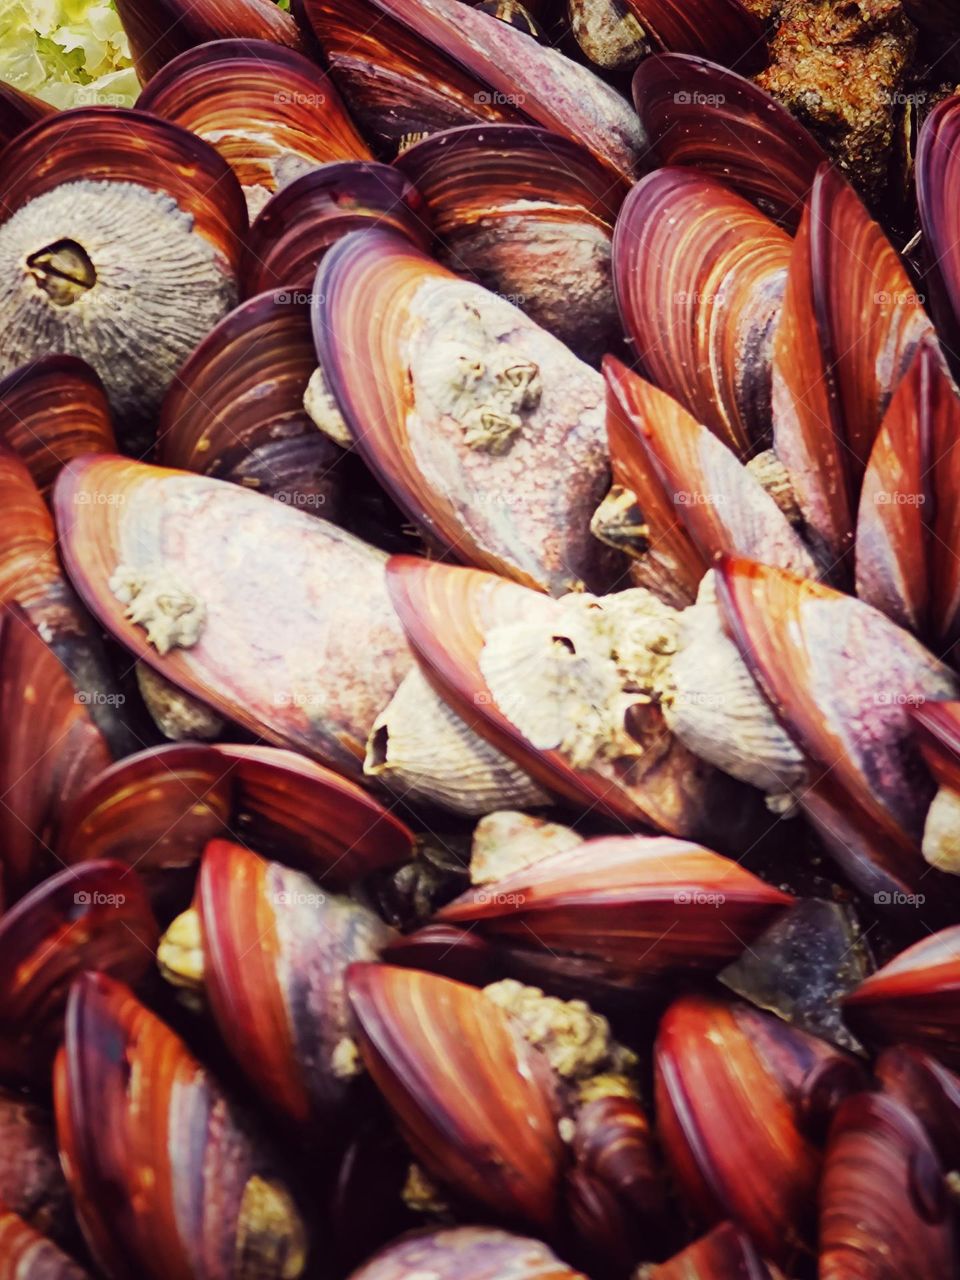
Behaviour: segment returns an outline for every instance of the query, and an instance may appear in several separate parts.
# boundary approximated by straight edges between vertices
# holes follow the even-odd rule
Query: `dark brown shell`
[[[247,240],[241,272],[243,292],[249,297],[265,290],[281,290],[293,304],[309,302],[317,267],[326,251],[344,235],[375,223],[407,235],[413,243],[427,250],[432,242],[426,206],[418,191],[393,167],[372,162],[346,161],[326,164],[285,186],[266,204],[253,223]]]
[[[158,431],[158,461],[162,464],[230,481],[336,523],[340,504],[339,469],[343,451],[317,429],[303,407],[304,392],[317,363],[310,328],[310,307],[294,291],[265,293],[245,303],[225,317],[198,346],[179,372],[163,402]]]

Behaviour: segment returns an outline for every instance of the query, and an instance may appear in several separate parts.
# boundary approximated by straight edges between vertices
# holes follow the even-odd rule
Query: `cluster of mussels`
[[[64,112],[0,87],[0,1280],[951,1280],[960,1264],[960,601],[960,98],[940,89],[960,28],[957,0],[571,0],[566,15],[498,0],[300,0],[293,16],[268,0],[117,0],[144,89],[135,110],[97,102]]]

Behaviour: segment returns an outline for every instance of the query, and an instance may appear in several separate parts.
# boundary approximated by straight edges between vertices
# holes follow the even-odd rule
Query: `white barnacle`
[[[0,359],[0,375],[43,353],[64,352],[87,360],[102,377],[118,417],[141,422],[155,412],[169,384],[186,357],[236,301],[237,287],[228,263],[171,196],[131,182],[82,179],[64,183],[31,199],[0,226],[0,314],[4,335]]]
[[[559,751],[574,768],[589,768],[600,759],[640,757],[647,748],[625,729],[625,713],[634,703],[658,701],[676,646],[679,627],[677,612],[641,588],[600,598],[580,593],[558,599],[551,614],[499,625],[489,632],[480,659],[481,670],[497,706],[537,749]]]
[[[928,863],[939,870],[951,874],[960,874],[960,793],[948,787],[941,787],[934,797],[926,816],[922,844],[922,853]]]
[[[202,601],[179,582],[174,574],[164,569],[139,570],[120,564],[109,580],[110,589],[119,601],[126,606],[125,616],[132,622],[145,628],[148,640],[160,654],[165,654],[175,647],[190,648],[198,642],[206,620],[206,610]]]
[[[803,785],[807,773],[803,756],[779,723],[743,661],[737,648],[724,629],[716,594],[715,577],[712,572],[704,576],[695,605],[683,612],[680,651],[670,666],[670,686],[663,703],[665,720],[673,733],[692,751],[721,770],[768,793],[768,805],[776,813],[790,812],[792,793]]]

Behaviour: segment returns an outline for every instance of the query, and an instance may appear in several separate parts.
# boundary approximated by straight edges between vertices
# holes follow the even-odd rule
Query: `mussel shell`
[[[891,395],[910,364],[918,342],[932,330],[921,301],[894,248],[851,188],[835,169],[825,165],[818,170],[792,250],[789,275],[773,349],[774,448],[788,471],[806,524],[829,554],[835,577],[848,578],[851,565],[842,563],[852,544],[856,508],[865,469]]]
[[[774,1280],[772,1274],[760,1257],[750,1239],[730,1223],[725,1222],[666,1262],[652,1270],[649,1280]]]
[[[679,506],[666,491],[645,449],[637,447],[637,436],[640,429],[645,383],[612,356],[606,356],[602,365],[607,389],[607,431],[614,482],[635,499],[636,515],[642,522],[641,554],[631,561],[630,571],[634,585],[646,587],[675,608],[681,608],[694,602],[699,584],[708,566],[685,526]]]
[[[185,363],[164,399],[158,431],[158,462],[237,483],[305,511],[336,521],[339,502],[337,465],[343,452],[318,430],[303,408],[304,391],[317,363],[311,335],[309,306],[294,293],[272,292],[251,299],[226,316],[199,345]]]
[[[760,70],[766,59],[767,49],[763,23],[749,8],[738,0],[627,0],[628,8],[633,12],[644,31],[661,50],[682,54],[707,55],[724,65],[736,67],[745,72]]]
[[[347,898],[326,896],[315,881],[223,840],[214,840],[205,848],[195,900],[201,921],[204,957],[204,990],[225,1041],[260,1096],[297,1126],[325,1124],[328,1135],[359,1071],[344,977],[350,963],[374,960],[394,933],[371,910]]]
[[[700,554],[704,568],[725,553],[738,554],[814,577],[818,569],[804,544],[770,496],[719,437],[698,422],[675,400],[610,357],[603,364],[611,397],[616,397],[621,408],[611,439],[611,451],[619,454],[613,469],[624,476],[632,475],[644,484],[642,491],[634,488],[641,510],[674,510]],[[662,500],[646,501],[652,487],[659,484]],[[651,528],[651,541],[659,538],[659,528]],[[667,539],[672,540],[668,524]]]
[[[305,1233],[271,1151],[177,1036],[139,1002],[128,988],[102,975],[87,975],[74,984],[69,1001],[64,1046],[56,1063],[55,1090],[58,1132],[64,1165],[87,1241],[100,1267],[117,1280],[147,1275],[152,1280],[187,1280],[200,1275],[216,1280],[249,1274],[261,1280],[297,1280],[305,1268]]]
[[[294,20],[270,0],[118,0],[117,9],[130,44],[133,60],[141,83],[145,84],[171,60],[185,51],[214,40],[236,38],[255,42],[268,41],[295,49],[304,49],[304,42]]]
[[[69,675],[79,703],[84,705],[116,755],[135,749],[136,729],[128,725],[125,713],[126,695],[105,651],[101,636],[64,575],[57,552],[58,542],[53,519],[24,462],[0,443],[0,605],[22,610],[29,623],[42,637]]]
[[[432,241],[426,206],[418,191],[393,167],[363,160],[328,163],[295,180],[272,197],[254,220],[247,241],[241,270],[243,291],[248,297],[269,289],[286,293],[293,305],[309,301],[318,266],[326,251],[345,234],[375,223],[407,235],[413,243],[427,249]]]
[[[953,1069],[960,1069],[960,1019],[957,1014],[960,985],[960,926],[951,926],[909,947],[865,980],[844,1002],[845,1016],[857,1033],[870,1043],[893,1044],[900,1042],[922,1048]]]
[[[913,638],[876,610],[817,582],[752,562],[727,559],[718,568],[718,594],[725,623],[751,673],[786,732],[811,764],[810,782],[797,797],[846,875],[878,904],[917,908],[917,890],[950,892],[949,879],[931,871],[919,852],[922,824],[933,789],[910,735],[909,707],[928,699],[947,697],[955,687],[954,677]]]
[[[274,745],[290,745],[345,772],[358,775],[370,726],[407,671],[411,660],[401,628],[386,593],[384,555],[326,522],[221,481],[112,458],[76,461],[63,471],[54,493],[62,550],[71,577],[97,617],[125,646],[175,684]],[[206,605],[206,620],[197,645],[161,654],[146,641],[143,629],[129,621],[108,584],[119,565],[150,571],[161,565]]]
[[[960,247],[956,241],[955,216],[960,168],[956,153],[957,138],[960,127],[960,103],[951,95],[936,106],[926,118],[919,137],[915,165],[918,203],[923,231],[929,283],[932,289],[932,303],[939,327],[946,337],[948,349],[955,350],[960,329]]]
[[[533,122],[585,145],[615,176],[630,181],[644,144],[636,120],[618,94],[590,71],[485,12],[447,0],[302,0],[302,8],[350,105],[366,130],[394,143],[407,134],[442,129],[476,121]]]
[[[430,1276],[432,1280],[587,1280],[584,1276],[563,1264],[547,1246],[538,1241],[517,1236],[489,1227],[461,1226],[409,1236],[388,1246],[351,1275],[350,1280],[410,1280],[417,1275]]]
[[[547,952],[554,962],[547,966],[559,976],[566,957],[576,970],[578,960],[596,961],[597,976],[617,985],[638,986],[686,971],[720,968],[735,956],[793,900],[755,877],[736,863],[701,847],[678,840],[638,836],[597,838],[566,852],[546,856],[532,866],[473,889],[439,910],[437,921],[461,925],[494,942]]]
[[[210,142],[227,159],[244,189],[253,188],[266,198],[304,170],[335,160],[371,160],[369,149],[354,127],[329,76],[312,61],[292,49],[265,40],[229,39],[213,41],[185,51],[164,66],[149,82],[137,101],[137,108],[170,120]]]
[[[900,1045],[883,1051],[877,1059],[874,1072],[885,1094],[896,1099],[913,1113],[923,1126],[945,1170],[951,1171],[960,1167],[960,1078],[931,1056],[917,1049]]]
[[[875,1280],[926,1280],[930,1277],[955,1275],[954,1239],[942,1170],[930,1142],[909,1107],[884,1094],[862,1093],[846,1099],[834,1117],[825,1159],[821,1188],[819,1277],[823,1280],[845,1280],[853,1274]]]
[[[632,88],[634,101],[653,154],[661,165],[691,166],[731,186],[791,232],[799,223],[805,200],[817,170],[827,157],[817,141],[789,111],[752,81],[714,62],[683,54],[669,53],[644,59],[634,74]]]
[[[433,686],[473,731],[486,738],[551,791],[582,808],[593,810],[629,824],[643,823],[675,834],[688,835],[704,824],[704,814],[716,796],[710,774],[678,744],[637,783],[594,769],[573,769],[559,751],[535,749],[496,705],[479,664],[487,633],[496,626],[521,617],[536,618],[536,610],[549,619],[556,607],[549,599],[491,574],[397,556],[391,558],[388,573],[391,596],[410,642]]]
[[[459,274],[469,274],[489,289],[513,301],[536,322],[593,364],[620,336],[610,274],[610,250],[613,224],[626,187],[611,184],[608,173],[590,152],[570,139],[530,125],[476,124],[435,133],[402,152],[395,163],[422,193],[442,246],[440,259]]]
[[[846,1091],[859,1086],[863,1076],[853,1061],[828,1045],[746,1005],[729,1003],[710,996],[687,996],[674,1003],[661,1020],[655,1051],[655,1085],[658,1131],[663,1149],[689,1209],[708,1225],[728,1218],[744,1230],[764,1253],[775,1260],[783,1260],[812,1243],[821,1154],[811,1135]]]
[[[46,496],[61,467],[73,457],[88,453],[115,453],[116,447],[108,401],[100,378],[88,364],[70,355],[51,355],[40,357],[14,371],[0,382],[0,440],[25,462],[39,491]]]
[[[83,971],[101,970],[135,983],[150,969],[159,932],[137,872],[116,862],[96,861],[60,872],[36,887],[0,918],[0,972],[9,975],[0,994],[0,1021],[3,1043],[0,1053],[0,1071],[8,1080],[32,1080],[48,1069],[60,1037],[62,1016],[70,983]]]
[[[416,1159],[441,1185],[508,1222],[529,1224],[548,1231],[557,1225],[559,1183],[563,1152],[554,1112],[553,1084],[548,1065],[514,1028],[508,1016],[479,990],[432,975],[386,965],[360,964],[348,970],[348,992],[360,1031],[360,1044],[366,1066],[391,1109]]]
[[[0,1202],[0,1280],[89,1280],[88,1273],[58,1248],[15,1213],[7,1209]]]
[[[861,493],[856,536],[856,593],[905,627],[917,632],[939,653],[948,652],[960,637],[960,520],[953,498],[960,480],[960,453],[953,447],[960,433],[960,396],[946,372],[940,352],[933,341],[922,341],[914,360],[890,402],[872,450]]]
[[[408,860],[414,839],[405,825],[354,784],[295,753],[262,746],[203,745],[183,743],[149,749],[125,759],[99,775],[65,811],[58,857],[71,864],[108,856],[145,870],[190,866],[198,862],[208,841],[219,836],[239,840],[306,872],[330,888],[342,888],[379,869]]]
[[[603,437],[601,378],[507,301],[453,275],[395,233],[376,228],[351,234],[326,254],[317,275],[314,302],[314,335],[325,376],[366,463],[403,509],[455,558],[558,594],[586,583],[598,588],[606,577],[603,551],[589,533],[588,520],[606,485],[607,463]],[[504,447],[471,443],[465,419],[501,402],[483,403],[490,360],[498,352],[541,386],[535,405],[515,411],[513,433]],[[453,384],[466,366],[482,380],[459,395]],[[449,359],[449,368],[434,369],[432,360]],[[475,316],[478,336],[465,330]]]
[[[9,605],[0,612],[0,723],[3,727],[4,745],[0,760],[0,902],[12,903],[51,870],[50,850],[55,847],[64,806],[111,761],[107,743],[89,715],[84,694],[78,694],[68,674],[19,608]]]
[[[614,285],[623,324],[634,354],[651,380],[671,395],[743,458],[753,453],[770,427],[770,342],[786,279],[791,244],[788,235],[747,200],[706,174],[684,167],[658,169],[636,184],[622,207],[614,234],[613,261]]]

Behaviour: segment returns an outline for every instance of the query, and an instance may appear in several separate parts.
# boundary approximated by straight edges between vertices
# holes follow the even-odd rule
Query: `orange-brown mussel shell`
[[[230,164],[244,189],[252,217],[272,194],[309,170],[331,161],[372,159],[369,149],[355,129],[330,78],[320,67],[295,51],[271,42],[238,39],[213,41],[180,54],[151,79],[138,100],[137,108],[168,119],[210,142]]]
[[[672,395],[743,459],[762,447],[769,430],[772,337],[785,286],[791,244],[787,234],[745,199],[706,174],[689,168],[661,168],[640,181],[625,201],[615,229],[613,255],[614,286],[625,331],[638,361],[653,382]]]
[[[817,1193],[822,1155],[816,1141],[838,1099],[861,1083],[863,1074],[856,1062],[829,1045],[751,1007],[707,996],[688,996],[671,1005],[661,1022],[654,1056],[658,1135],[688,1209],[705,1224],[731,1219],[749,1235],[761,1251],[775,1261],[787,1260],[813,1243]]]
[[[386,591],[385,556],[331,524],[233,485],[208,478],[108,457],[71,463],[57,483],[55,501],[64,558],[73,580],[100,620],[125,646],[176,685],[273,744],[292,747],[358,776],[369,729],[411,665],[410,654]],[[122,565],[149,584],[153,573],[170,574],[202,624],[194,644],[160,653],[108,584]]]
[[[134,871],[117,863],[100,861],[68,869],[43,882],[0,918],[0,972],[9,975],[0,996],[0,1074],[10,1081],[35,1081],[47,1071],[60,1038],[63,1010],[71,980],[84,970],[101,970],[135,983],[152,967],[158,932],[145,892]]]
[[[438,911],[436,920],[465,927],[500,947],[516,950],[555,987],[562,984],[565,964],[573,977],[589,970],[598,982],[634,989],[652,985],[683,973],[719,969],[732,960],[794,899],[759,880],[735,862],[699,846],[673,839],[638,836],[595,838],[567,852],[549,855],[529,867],[469,891]]]
[[[593,152],[614,178],[631,180],[643,149],[643,140],[635,117],[619,94],[584,67],[485,12],[447,0],[302,0],[302,9],[320,43],[344,95],[367,134],[395,145],[406,135],[439,130],[477,121],[531,122],[573,139]]]
[[[870,1043],[893,1044],[900,1042],[921,1048],[956,1070],[960,1065],[960,926],[951,926],[909,947],[864,981],[844,1002],[845,1017],[857,1033]]]
[[[929,1280],[936,1276],[947,1280],[956,1275],[955,1241],[943,1171],[919,1121],[907,1105],[881,1093],[861,1093],[845,1100],[835,1115],[830,1132],[820,1190],[820,1252],[818,1276],[823,1280],[848,1280],[852,1275],[870,1280]]]
[[[753,562],[727,559],[718,568],[718,595],[724,621],[754,679],[782,725],[810,765],[809,781],[796,796],[846,875],[878,904],[899,906],[907,924],[923,898],[914,896],[922,889],[932,909],[942,894],[948,902],[955,890],[948,877],[930,870],[919,851],[923,822],[934,789],[913,739],[909,709],[918,703],[952,696],[957,679],[911,636],[878,611],[821,583]]]
[[[533,126],[478,124],[436,133],[401,153],[395,163],[423,194],[441,245],[441,261],[460,274],[469,274],[487,288],[516,303],[529,316],[593,365],[621,337],[610,273],[611,231],[626,187],[611,182],[608,174],[590,152],[570,139]]]
[[[78,697],[117,755],[134,749],[135,735],[127,726],[122,711],[126,698],[105,653],[100,635],[64,575],[58,556],[58,540],[52,516],[22,459],[0,443],[0,607],[19,608],[68,673]],[[67,691],[56,682],[56,704],[63,710]],[[9,641],[11,624],[20,627],[20,622],[4,625]],[[16,679],[15,662],[10,675]],[[28,643],[20,636],[18,646]]]
[[[818,143],[789,111],[750,80],[703,58],[672,53],[644,58],[633,77],[633,98],[653,154],[660,165],[692,167],[728,185],[757,204],[762,211],[790,231],[795,230],[818,167],[828,158]]]
[[[0,903],[12,903],[53,869],[51,851],[56,845],[63,809],[111,760],[107,743],[89,715],[85,696],[77,692],[67,673],[18,607],[9,605],[0,612],[0,721],[6,738],[0,760]]]
[[[796,498],[812,537],[827,559],[833,576],[842,583],[852,576],[851,550],[858,499],[865,469],[886,408],[921,339],[932,331],[930,322],[896,251],[855,193],[836,170],[824,164],[818,171],[792,248],[787,286],[773,347],[774,449],[789,473]]]
[[[391,1244],[352,1274],[349,1280],[411,1280],[415,1275],[430,1276],[432,1280],[587,1280],[584,1276],[563,1264],[544,1243],[488,1227],[462,1226],[414,1235]]]
[[[383,965],[355,965],[347,972],[350,1001],[359,1025],[361,1050],[368,1070],[391,1108],[416,1159],[442,1186],[504,1220],[549,1231],[557,1227],[563,1149],[555,1118],[552,1075],[546,1063],[512,1026],[508,1016],[479,990],[434,975]]]
[[[660,562],[683,560],[687,574],[683,580],[690,602],[704,570],[725,552],[738,554],[814,577],[818,569],[807,548],[769,494],[718,436],[694,419],[680,403],[609,356],[603,362],[608,388],[608,433],[615,479],[635,493],[638,507],[646,516],[648,552],[654,558],[648,583],[655,592],[660,581]],[[675,528],[678,519],[699,555],[695,565],[685,555],[688,540]],[[635,582],[644,586],[645,556],[633,561]]]
[[[65,1041],[54,1071],[57,1124],[64,1165],[87,1241],[99,1265],[115,1280],[146,1276],[154,1280],[227,1280],[248,1274],[262,1280],[297,1280],[306,1268],[307,1241],[304,1226],[270,1148],[176,1035],[137,1000],[128,988],[102,975],[87,975],[74,984],[68,1006]]]
[[[89,1280],[89,1274],[49,1240],[0,1202],[0,1280]]]
[[[204,990],[224,1040],[261,1097],[298,1128],[322,1126],[329,1136],[350,1096],[352,1084],[361,1073],[359,1054],[353,1039],[353,1017],[348,1008],[345,974],[351,962],[375,960],[394,932],[372,911],[349,898],[326,895],[314,880],[226,841],[214,840],[204,852],[195,902],[200,916],[204,957]]]
[[[141,83],[145,84],[176,56],[188,50],[215,40],[238,38],[256,43],[267,41],[297,50],[304,50],[304,41],[293,18],[270,0],[118,0],[117,9],[130,43],[134,63]]]
[[[116,447],[108,401],[100,378],[90,366],[72,355],[42,356],[15,370],[0,382],[0,439],[26,464],[39,491],[46,497],[61,467],[73,457],[89,453],[116,453]]]
[[[856,535],[856,582],[858,595],[925,640],[937,654],[949,654],[960,637],[960,516],[953,498],[960,485],[960,451],[954,446],[960,435],[960,395],[946,371],[941,354],[933,339],[924,340],[890,403],[872,449],[861,493]]]
[[[248,238],[241,271],[243,293],[248,297],[269,289],[288,293],[291,302],[309,302],[317,267],[328,249],[344,235],[375,223],[407,235],[413,243],[428,250],[432,241],[426,205],[415,187],[393,166],[371,162],[347,161],[326,164],[297,179],[274,196],[255,219]]]
[[[303,396],[317,362],[310,329],[310,307],[294,293],[272,292],[249,300],[223,319],[192,353],[165,397],[159,423],[158,460],[162,465],[189,470],[240,484],[310,513],[337,521],[340,491],[338,464],[343,452],[316,428],[303,407]]]
[[[375,871],[404,862],[412,856],[413,836],[404,824],[358,786],[296,753],[260,746],[183,744],[157,747],[124,759],[97,777],[64,813],[58,856],[72,864],[106,856],[147,870],[196,865],[209,839],[222,836],[242,841],[305,872],[329,888],[343,889]]]
[[[454,557],[557,594],[583,586],[601,587],[607,577],[606,552],[589,534],[589,518],[607,483],[607,460],[603,437],[603,388],[600,376],[506,300],[452,274],[395,233],[373,228],[342,239],[325,257],[318,272],[314,302],[314,335],[325,376],[359,450],[373,473],[409,515]]]

